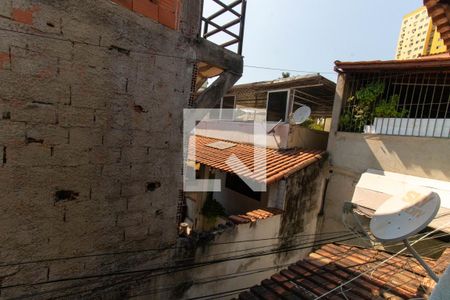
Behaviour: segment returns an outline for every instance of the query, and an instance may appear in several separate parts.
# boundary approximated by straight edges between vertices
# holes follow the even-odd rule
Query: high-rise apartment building
[[[423,56],[445,52],[447,49],[442,40],[439,33],[433,24],[431,19],[428,15],[426,7],[424,6],[404,16],[403,19],[398,41],[396,59],[402,60],[403,59],[412,59]]]

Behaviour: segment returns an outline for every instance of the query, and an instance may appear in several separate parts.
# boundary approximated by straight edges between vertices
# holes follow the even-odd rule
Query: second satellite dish
[[[376,211],[370,223],[370,228],[373,235],[379,240],[383,242],[394,242],[401,241],[424,229],[435,217],[440,207],[440,199],[437,194],[426,189],[415,188],[402,195],[394,196],[383,203]]]
[[[311,110],[310,107],[306,106],[302,106],[296,110],[292,115],[291,120],[294,124],[298,125],[304,123],[309,118],[311,114]]]
[[[432,279],[438,282],[439,278],[434,272],[415,250],[409,242],[408,238],[426,228],[429,223],[434,219],[440,207],[440,200],[439,195],[424,188],[417,188],[399,196],[394,196],[383,203],[376,211],[370,223],[370,230],[375,237],[382,242],[395,242],[402,241],[407,248],[424,268]]]

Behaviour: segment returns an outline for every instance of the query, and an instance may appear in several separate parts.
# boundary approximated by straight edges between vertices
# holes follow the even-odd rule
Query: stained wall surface
[[[1,298],[11,298],[32,294],[38,299],[81,292],[86,297],[95,292],[101,294],[106,283],[123,278],[111,275],[124,270],[158,266],[171,258],[161,249],[175,244],[177,235],[176,213],[182,178],[182,109],[188,105],[195,55],[186,38],[179,32],[107,0],[92,1],[84,0],[0,0],[0,11],[0,260]],[[126,295],[131,287],[123,287],[120,292]],[[140,251],[147,248],[157,249],[152,251]]]

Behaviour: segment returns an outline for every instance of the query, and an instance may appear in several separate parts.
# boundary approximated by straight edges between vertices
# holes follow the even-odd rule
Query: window
[[[225,96],[222,98],[221,105],[221,109],[234,109],[235,107],[235,96]],[[221,119],[229,120],[233,120],[233,111],[221,111]]]
[[[267,121],[277,122],[281,120],[285,123],[287,116],[287,107],[289,91],[285,90],[284,91],[280,91],[268,92],[267,101]]]
[[[258,201],[261,201],[261,192],[256,192],[251,189],[238,175],[227,173],[225,183],[225,187],[241,194]]]
[[[235,105],[235,96],[224,96],[221,100],[214,108],[217,109],[233,109]],[[225,112],[221,110],[219,115],[215,115],[213,118],[221,119],[225,119],[232,120],[233,118],[232,112],[229,112]]]

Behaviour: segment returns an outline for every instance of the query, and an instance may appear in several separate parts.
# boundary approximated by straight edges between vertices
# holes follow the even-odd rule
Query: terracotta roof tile
[[[275,208],[265,208],[263,209],[259,209],[248,212],[244,214],[236,215],[238,216],[234,215],[228,217],[233,223],[238,224],[242,224],[246,223],[255,222],[258,220],[265,219],[269,218],[275,215],[281,214],[283,211],[279,209]]]
[[[190,140],[189,155],[189,159],[224,172],[233,173],[244,176],[259,182],[263,182],[270,184],[287,177],[321,159],[326,151],[320,150],[308,150],[300,149],[278,150],[254,146],[252,145],[232,142],[235,146],[224,149],[216,149],[207,145],[222,140],[200,136],[192,136]],[[227,159],[234,154],[247,168],[238,168],[235,164],[233,169],[226,163]],[[254,164],[254,157],[264,157],[264,153],[266,156],[266,172],[264,176],[264,164],[260,163]],[[192,146],[195,138],[195,160]]]
[[[328,244],[311,253],[306,258],[273,275],[268,279],[262,281],[260,285],[255,286],[239,295],[239,299],[314,299],[363,272],[370,270],[391,254],[384,251],[336,244]],[[362,276],[345,286],[344,291],[345,297],[343,297],[341,289],[331,294],[325,299],[402,299],[419,298],[430,293],[434,283],[430,281],[426,273],[413,257],[401,255],[392,259],[369,274]],[[429,265],[437,271],[443,271],[450,261],[450,249],[447,249],[438,261],[425,259]]]

